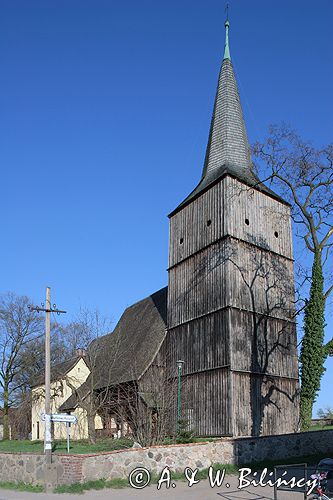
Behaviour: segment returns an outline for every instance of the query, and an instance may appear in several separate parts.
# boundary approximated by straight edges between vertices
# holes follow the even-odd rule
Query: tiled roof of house
[[[55,365],[51,367],[51,383],[62,378],[74,367],[81,358],[84,359],[84,356],[80,355],[76,355],[71,358]],[[41,372],[37,377],[32,387],[40,386],[45,384],[45,372]]]

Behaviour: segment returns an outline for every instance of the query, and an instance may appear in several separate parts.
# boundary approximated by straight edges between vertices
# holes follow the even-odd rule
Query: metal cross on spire
[[[229,21],[229,3],[227,3],[225,8],[226,18],[226,22]]]

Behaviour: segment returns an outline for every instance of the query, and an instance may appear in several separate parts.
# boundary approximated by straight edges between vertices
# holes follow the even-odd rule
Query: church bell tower
[[[254,173],[241,105],[229,49],[229,22],[225,21],[226,37],[224,55],[218,81],[214,107],[202,176],[198,185],[190,194],[170,215],[168,310],[168,331],[167,342],[170,355],[170,367],[176,369],[177,360],[184,361],[182,376],[182,418],[199,436],[254,436],[294,432],[298,425],[298,370],[296,342],[292,237],[289,205],[261,182]]]

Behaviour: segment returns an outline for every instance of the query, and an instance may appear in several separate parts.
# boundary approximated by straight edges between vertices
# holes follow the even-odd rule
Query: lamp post
[[[178,388],[177,407],[177,434],[181,433],[180,432],[180,427],[181,407],[181,377],[183,364],[186,362],[179,360],[177,361],[178,381]]]

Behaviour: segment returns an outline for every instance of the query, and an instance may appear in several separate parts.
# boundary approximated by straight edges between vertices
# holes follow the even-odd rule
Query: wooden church
[[[187,396],[186,402],[193,427],[201,435],[253,436],[292,432],[298,429],[298,368],[294,300],[293,256],[290,211],[289,205],[259,181],[254,173],[242,110],[229,49],[228,32],[230,24],[227,20],[224,56],[220,72],[202,177],[198,185],[170,215],[168,310],[168,336],[166,341],[171,353],[171,365],[175,365],[178,359],[184,361],[183,375]]]
[[[199,436],[253,436],[286,433],[298,430],[299,418],[299,395],[294,298],[293,258],[290,211],[289,205],[261,182],[254,173],[241,105],[229,50],[227,20],[224,56],[220,72],[202,177],[198,185],[170,215],[168,286],[126,309],[113,332],[95,341],[100,347],[100,381],[93,390],[107,390],[135,384],[143,398],[154,389],[146,387],[150,373],[157,388],[157,376],[167,373],[167,380],[177,377],[177,362],[182,361],[182,384],[181,417]],[[72,397],[62,406],[62,411],[72,411],[76,403]],[[117,344],[117,362],[111,356]]]

